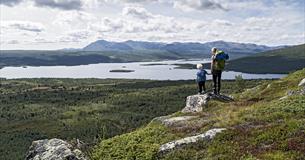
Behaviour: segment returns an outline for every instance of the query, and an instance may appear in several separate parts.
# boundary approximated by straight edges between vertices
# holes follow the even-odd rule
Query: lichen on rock
[[[201,140],[209,140],[213,139],[216,135],[216,134],[221,132],[227,129],[223,128],[215,128],[217,129],[212,129],[202,134],[200,134],[196,136],[187,137],[182,139],[177,140],[169,142],[160,146],[159,151],[160,154],[165,153],[170,151],[174,149],[191,143],[195,143]]]
[[[213,99],[216,100],[224,102],[228,102],[233,101],[233,98],[229,96],[223,95],[216,95],[212,93],[205,93],[207,94],[199,95],[192,95],[187,97],[186,101],[186,105],[184,109],[183,108],[182,113],[192,113],[201,112],[203,110],[203,106],[206,105],[207,105],[208,101]]]
[[[85,160],[88,158],[85,158],[84,154],[78,149],[74,148],[72,145],[67,142],[60,139],[53,138],[55,139],[48,139],[33,141],[26,156],[26,160]]]

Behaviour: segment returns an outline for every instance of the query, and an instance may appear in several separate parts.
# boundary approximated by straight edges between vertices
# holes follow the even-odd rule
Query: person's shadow
[[[209,100],[214,99],[224,102],[231,102],[235,100],[231,97],[223,94],[215,94],[214,95],[213,90],[207,90],[207,91],[203,93],[204,94],[202,95],[207,94],[207,98],[208,96]]]

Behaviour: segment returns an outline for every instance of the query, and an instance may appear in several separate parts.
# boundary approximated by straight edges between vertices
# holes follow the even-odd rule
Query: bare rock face
[[[303,78],[298,85],[300,87],[301,86],[305,86],[305,78]]]
[[[222,95],[216,95],[212,93],[205,93],[207,94],[199,95],[192,95],[187,97],[186,104],[185,108],[182,111],[182,113],[192,113],[201,112],[203,110],[203,106],[206,105],[207,105],[208,101],[212,99],[224,102],[228,102],[233,101],[233,98],[228,96]]]
[[[168,152],[175,149],[192,143],[195,143],[201,140],[209,140],[213,139],[216,135],[217,133],[221,133],[222,131],[227,130],[224,128],[216,128],[218,129],[213,129],[209,130],[206,132],[202,134],[195,136],[188,137],[181,139],[175,141],[169,142],[160,146],[159,151],[159,153],[163,154],[164,153]]]
[[[181,116],[177,117],[165,116],[161,116],[163,117],[158,117],[152,120],[154,122],[159,122],[165,126],[168,127],[174,127],[178,125],[186,125],[187,122],[200,117],[196,116]]]
[[[85,156],[83,154],[80,150],[76,149],[74,149],[72,145],[63,140],[54,138],[49,140],[47,139],[43,140],[33,141],[31,146],[30,147],[25,159],[28,160],[86,160]]]
[[[298,85],[298,89],[293,91],[291,90],[289,90],[285,96],[280,98],[280,100],[282,100],[288,98],[289,96],[298,95],[305,95],[305,77],[303,80],[302,79]]]
[[[166,119],[162,121],[162,124],[166,126],[173,126],[175,124],[180,123],[184,124],[182,123],[193,119],[198,118],[198,116],[181,116],[179,117],[174,117]]]
[[[207,104],[209,97],[208,93],[203,95],[196,95],[188,96],[186,101],[186,105],[184,109],[181,111],[184,113],[190,113],[201,112],[203,108],[202,107],[202,106]]]

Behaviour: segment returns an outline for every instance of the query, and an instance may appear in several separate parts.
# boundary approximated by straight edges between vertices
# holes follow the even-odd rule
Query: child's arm
[[[209,73],[206,71],[205,72],[207,75],[211,75],[211,73]]]

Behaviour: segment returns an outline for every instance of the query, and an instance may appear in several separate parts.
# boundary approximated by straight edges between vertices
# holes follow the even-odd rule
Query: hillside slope
[[[300,69],[305,68],[305,44],[300,45],[286,48],[269,51],[250,56],[230,61],[228,65],[227,64],[227,69],[237,71],[249,73],[287,73],[295,71]]]
[[[130,132],[144,125],[147,125],[155,117],[169,114],[179,111],[184,105],[184,98],[188,95],[196,93],[196,85],[193,80],[167,81],[162,81],[123,79],[62,79],[58,78],[50,79],[0,79],[0,160],[15,160],[24,159],[26,152],[33,141],[44,139],[58,138],[69,141],[77,138],[87,145],[91,147],[101,138],[110,138],[116,135]],[[226,93],[239,92],[239,88],[234,81],[223,81],[223,91]],[[265,80],[248,80],[244,83],[246,88],[251,88],[263,82]],[[207,81],[207,87],[212,86],[211,81]]]
[[[187,159],[261,159],[305,159],[305,144],[304,140],[305,136],[305,109],[304,86],[298,86],[299,82],[305,77],[305,68],[292,74],[282,79],[269,83],[263,84],[234,95],[235,101],[229,103],[225,103],[217,101],[210,101],[203,111],[192,115],[197,117],[187,122],[186,125],[178,127],[167,127],[160,123],[153,121],[147,126],[130,133],[117,136],[113,138],[101,141],[94,149],[92,153],[92,159],[137,159],[141,160],[162,159],[172,160]],[[168,142],[186,137],[200,134],[214,128],[226,128],[227,130],[219,134],[211,141],[203,141],[177,149],[165,154],[160,155],[158,152],[161,145]],[[191,115],[179,112],[172,115],[171,117]],[[288,92],[290,96],[283,98]]]

